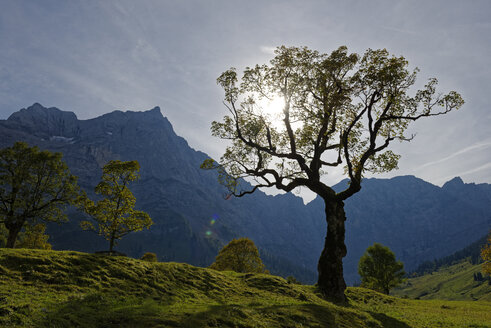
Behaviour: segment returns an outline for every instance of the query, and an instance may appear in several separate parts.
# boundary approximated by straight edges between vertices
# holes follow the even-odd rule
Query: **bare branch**
[[[446,108],[444,111],[436,113],[423,113],[415,116],[405,115],[391,115],[382,117],[382,120],[386,121],[387,120],[398,120],[402,119],[411,120],[415,121],[423,117],[427,117],[443,115],[448,113],[454,108]]]

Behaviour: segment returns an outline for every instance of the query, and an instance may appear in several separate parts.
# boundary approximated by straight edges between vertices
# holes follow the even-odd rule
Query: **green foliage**
[[[51,250],[51,245],[48,241],[49,237],[45,232],[46,227],[44,223],[40,223],[33,226],[25,225],[23,231],[20,231],[17,237],[17,241],[15,245],[15,248],[43,249],[47,250]],[[8,235],[8,231],[4,225],[0,225],[0,247],[5,247],[7,242]]]
[[[396,260],[394,253],[389,248],[375,242],[373,246],[368,247],[364,254],[360,259],[358,267],[358,272],[362,280],[361,286],[364,287],[388,294],[390,289],[398,285],[403,281],[403,277],[405,274],[402,262]]]
[[[457,328],[464,327],[489,327],[491,323],[491,302],[428,301],[406,300],[384,295],[364,288],[347,288],[349,306],[339,306],[322,299],[314,286],[288,284],[283,278],[262,274],[223,272],[177,263],[151,263],[123,257],[110,257],[76,252],[15,249],[0,249],[0,326],[5,327],[141,327],[248,327],[266,328],[295,327],[412,328],[435,327]]]
[[[50,250],[52,245],[48,242],[49,236],[45,232],[46,228],[45,224],[40,223],[32,227],[28,225],[25,228],[25,230],[20,237],[16,247],[19,248],[41,249]]]
[[[325,247],[321,254],[318,266],[318,286],[327,297],[345,302],[344,291],[346,287],[343,276],[342,258],[346,255],[343,202],[361,189],[361,181],[365,173],[382,173],[397,169],[400,156],[388,148],[393,141],[410,141],[414,136],[406,133],[411,122],[427,117],[441,115],[460,108],[465,102],[455,90],[443,95],[436,91],[437,80],[433,78],[420,90],[413,92],[418,69],[410,71],[405,58],[391,55],[384,49],[375,50],[369,49],[362,55],[348,52],[347,47],[341,46],[330,54],[325,54],[303,47],[290,47],[280,46],[275,51],[275,57],[268,64],[246,67],[241,77],[233,67],[218,76],[217,83],[224,89],[224,103],[230,113],[221,120],[212,122],[211,129],[212,135],[228,141],[228,146],[218,162],[212,159],[205,160],[201,168],[217,170],[219,183],[228,188],[230,194],[239,197],[255,192],[259,188],[273,187],[289,193],[297,188],[306,187],[323,199],[330,215]],[[349,179],[348,188],[337,193],[322,180],[322,176],[342,164]],[[283,109],[277,114],[268,107],[266,100],[283,102]],[[252,185],[240,181],[253,181]],[[340,209],[332,212],[328,207]]]
[[[319,194],[319,188],[314,184],[328,169],[343,163],[352,183],[351,195],[360,182],[364,172],[378,173],[396,170],[400,156],[387,149],[392,140],[411,140],[413,136],[405,134],[410,122],[426,117],[440,115],[461,107],[464,102],[459,94],[453,91],[445,95],[436,92],[437,80],[433,78],[420,90],[411,95],[412,87],[416,81],[417,69],[410,71],[406,58],[390,55],[386,49],[376,50],[369,49],[362,55],[350,53],[344,45],[328,55],[303,47],[281,47],[276,48],[275,55],[269,64],[246,67],[241,78],[233,67],[218,76],[217,82],[224,90],[224,102],[230,113],[221,122],[213,121],[211,129],[214,136],[231,141],[219,163],[208,158],[201,166],[206,169],[217,169],[220,174],[220,182],[229,188],[231,193],[239,195],[245,192],[238,187],[241,177],[255,177],[258,185],[268,187],[274,186],[287,191],[294,187],[305,186]],[[282,99],[284,106],[280,113],[272,113],[264,100]],[[323,161],[325,157],[334,158],[333,162]]]
[[[491,233],[488,237],[486,245],[482,248],[481,252],[481,256],[484,262],[483,265],[483,272],[486,274],[491,275]]]
[[[156,262],[158,261],[157,256],[155,253],[150,252],[146,252],[141,258],[141,260],[149,262]]]
[[[261,259],[257,248],[253,242],[247,238],[242,238],[238,239],[234,239],[221,249],[214,262],[209,268],[222,271],[233,271],[241,273],[253,272],[260,273],[265,272],[264,266]]]
[[[70,174],[68,167],[62,160],[62,154],[45,151],[41,151],[36,147],[29,147],[25,142],[17,142],[12,146],[0,150],[0,201],[2,205],[0,209],[0,223],[4,223],[9,232],[6,243],[6,247],[14,248],[18,233],[26,226],[35,227],[39,220],[58,222],[66,221],[64,210],[67,205],[77,205],[81,201],[82,195],[77,184],[77,178]]]
[[[112,251],[116,242],[124,236],[133,231],[140,231],[144,228],[149,228],[153,223],[149,215],[143,211],[134,210],[136,199],[128,187],[129,183],[138,179],[140,166],[137,161],[130,161],[124,162],[117,160],[108,162],[103,168],[103,173],[101,181],[95,188],[95,192],[103,196],[103,199],[95,203],[87,199],[84,205],[85,210],[94,220],[97,225],[97,228],[91,221],[83,221],[80,226],[85,230],[92,230],[103,236],[110,242],[109,251]]]

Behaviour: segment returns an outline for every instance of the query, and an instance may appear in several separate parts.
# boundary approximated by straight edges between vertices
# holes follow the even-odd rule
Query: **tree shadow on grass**
[[[373,318],[381,322],[384,328],[410,328],[410,326],[404,322],[398,320],[392,317],[390,317],[382,313],[368,312],[369,313],[370,313]]]
[[[265,327],[269,328],[278,327],[337,327],[335,316],[330,308],[312,304],[298,305],[278,305],[268,306],[256,304],[246,305],[195,305],[187,304],[180,308],[174,304],[171,311],[165,308],[165,304],[160,304],[154,300],[124,300],[101,294],[92,294],[80,299],[73,299],[47,309],[45,316],[36,322],[36,328],[47,327],[128,327],[181,327],[185,328],[208,327]]]
[[[244,327],[303,327],[336,327],[336,322],[334,314],[326,307],[312,304],[298,305],[280,305],[266,306],[253,304],[251,305],[220,305],[210,306],[207,310],[191,314],[182,321],[182,327]]]
[[[338,308],[332,308],[315,304],[280,305],[266,306],[252,304],[248,306],[244,305],[234,305],[210,306],[208,310],[191,314],[182,321],[182,327],[272,327],[354,327],[411,328],[407,324],[384,314],[370,312],[371,318],[360,312]]]
[[[135,297],[124,298],[120,296],[100,293],[86,295],[82,298],[72,298],[65,302],[48,307],[44,310],[45,314],[36,323],[35,327],[102,327],[166,327],[180,327],[179,322],[166,317],[164,311],[165,303],[150,299],[139,299]]]
[[[266,327],[270,328],[279,327],[366,327],[401,328],[410,328],[407,324],[380,313],[370,312],[361,312],[348,308],[310,304],[300,304],[270,305],[258,303],[227,305],[185,304],[181,306],[176,302],[169,308],[170,302],[163,302],[159,300],[117,296],[109,294],[97,293],[88,295],[81,298],[72,298],[65,302],[47,308],[41,320],[37,321],[36,327],[135,327],[182,327],[186,328],[205,327]]]

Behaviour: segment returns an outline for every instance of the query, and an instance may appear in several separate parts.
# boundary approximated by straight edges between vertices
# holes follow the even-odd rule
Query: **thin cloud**
[[[429,166],[435,165],[449,160],[469,152],[477,150],[481,150],[487,148],[491,146],[491,141],[486,141],[486,142],[473,145],[460,150],[448,156],[435,161],[432,161],[424,164],[415,169],[415,170],[419,170]]]
[[[491,169],[491,163],[487,163],[485,164],[480,166],[476,168],[466,171],[458,173],[457,176],[463,177],[464,176],[489,169]],[[455,177],[455,175],[450,175],[452,176],[448,176],[440,180],[444,181],[447,181]]]
[[[457,89],[466,101],[466,109],[445,118],[445,131],[462,131],[462,127],[471,126],[465,133],[439,139],[439,149],[455,149],[455,138],[463,137],[467,142],[455,154],[435,152],[426,155],[424,162],[417,156],[408,156],[406,148],[399,150],[404,159],[400,170],[381,176],[386,177],[415,173],[433,183],[441,176],[474,170],[490,162],[490,137],[486,134],[491,118],[488,104],[482,96],[490,89],[491,66],[488,58],[479,54],[490,53],[491,25],[489,21],[490,1],[477,1],[472,7],[458,0],[439,0],[416,3],[410,1],[344,2],[328,1],[319,6],[320,1],[287,2],[253,0],[241,3],[191,0],[181,2],[149,1],[136,5],[133,0],[95,2],[3,1],[0,13],[0,117],[7,118],[12,112],[36,102],[66,110],[72,110],[83,119],[97,116],[115,109],[140,110],[160,106],[175,128],[192,146],[216,157],[223,152],[224,144],[210,135],[210,121],[221,120],[226,111],[221,103],[224,94],[215,82],[218,75],[229,67],[242,67],[269,62],[277,44],[305,46],[327,53],[344,43],[352,50],[363,53],[366,48],[387,48],[392,53],[404,55],[412,65],[421,67],[422,81],[426,75],[439,77],[443,90]],[[491,182],[489,171],[483,169],[467,176],[477,182]],[[325,182],[334,184],[344,177],[342,170],[329,172]],[[440,120],[428,122],[428,140],[441,129]]]
[[[405,34],[413,35],[417,35],[419,34],[411,30],[406,29],[402,29],[394,27],[388,26],[380,26],[380,28],[390,31]]]
[[[269,55],[274,55],[274,50],[275,52],[276,47],[270,46],[261,46],[260,48],[261,52],[262,52]]]

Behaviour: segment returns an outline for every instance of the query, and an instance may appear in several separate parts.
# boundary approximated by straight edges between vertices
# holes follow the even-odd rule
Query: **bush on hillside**
[[[156,262],[158,261],[157,256],[156,254],[151,252],[146,252],[141,258],[141,260],[151,262]]]
[[[257,273],[267,273],[260,257],[259,252],[253,241],[247,238],[242,238],[238,239],[234,239],[228,244],[221,249],[214,262],[210,267],[210,268],[221,271],[233,271],[241,273],[246,273],[250,272]]]

